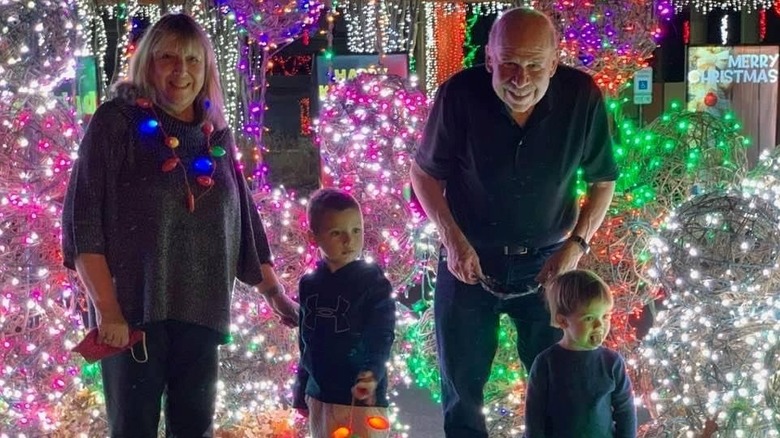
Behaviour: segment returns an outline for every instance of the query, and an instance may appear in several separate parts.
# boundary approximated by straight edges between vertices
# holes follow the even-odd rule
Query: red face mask
[[[104,358],[120,353],[128,349],[132,349],[134,345],[143,340],[144,359],[140,360],[135,357],[134,351],[133,356],[136,361],[141,363],[146,361],[148,358],[146,354],[145,335],[143,331],[136,329],[131,329],[129,338],[129,342],[126,346],[118,348],[114,347],[98,342],[98,330],[94,327],[87,335],[72,351],[81,354],[88,363],[93,363]]]

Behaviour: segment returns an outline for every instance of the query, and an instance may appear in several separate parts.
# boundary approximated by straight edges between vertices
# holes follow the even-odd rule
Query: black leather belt
[[[564,241],[542,247],[535,248],[519,245],[511,245],[491,247],[478,247],[478,249],[496,252],[506,256],[523,255],[536,252],[544,252],[555,248],[561,245]]]
[[[517,245],[511,245],[507,246],[500,247],[503,255],[523,255],[533,251],[533,249],[528,247]]]

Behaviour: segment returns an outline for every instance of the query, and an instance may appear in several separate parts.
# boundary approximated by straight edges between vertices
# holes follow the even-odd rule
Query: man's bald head
[[[503,44],[505,40],[514,41],[519,40],[521,33],[537,33],[542,32],[542,35],[547,36],[551,48],[557,49],[558,43],[558,39],[557,32],[554,25],[548,16],[541,12],[530,8],[522,7],[517,7],[508,10],[501,14],[494,22],[490,30],[488,42],[488,48]]]

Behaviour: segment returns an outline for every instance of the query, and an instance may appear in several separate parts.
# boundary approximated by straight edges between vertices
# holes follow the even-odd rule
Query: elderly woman
[[[100,106],[88,126],[70,181],[63,214],[63,249],[65,266],[77,270],[88,292],[100,342],[116,347],[128,345],[130,328],[144,330],[146,355],[139,348],[103,359],[101,363],[111,437],[157,437],[162,396],[165,392],[165,415],[168,437],[212,437],[218,369],[218,345],[225,343],[229,332],[231,294],[235,279],[257,287],[286,324],[296,324],[298,305],[283,293],[272,268],[269,246],[259,216],[233,154],[234,142],[225,121],[222,94],[213,49],[207,35],[191,17],[177,14],[164,16],[147,31],[131,60],[128,79],[114,88],[118,96]]]

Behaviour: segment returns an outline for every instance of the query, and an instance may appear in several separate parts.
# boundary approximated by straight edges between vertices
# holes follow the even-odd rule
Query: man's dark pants
[[[139,327],[146,332],[146,353],[149,359],[144,363],[137,362],[129,351],[102,360],[101,364],[108,420],[111,438],[157,438],[162,396],[165,392],[166,438],[212,437],[218,372],[218,347],[220,336],[214,331],[202,326],[174,321],[166,321]],[[136,358],[142,361],[145,355],[142,345],[138,342],[133,350]]]
[[[444,413],[444,430],[447,438],[488,438],[483,411],[483,390],[489,376],[492,362],[497,349],[500,313],[507,313],[514,323],[518,333],[517,351],[522,364],[529,370],[536,355],[559,340],[562,335],[561,331],[550,326],[550,315],[545,306],[541,293],[507,300],[498,299],[478,285],[468,285],[457,280],[447,269],[446,254],[442,254],[439,261],[434,302],[434,309],[438,350],[442,381],[442,401]],[[478,251],[483,272],[508,285],[514,290],[521,291],[538,285],[534,279],[549,256],[561,246],[557,245],[540,250],[531,250],[527,254],[506,256],[500,251]]]

